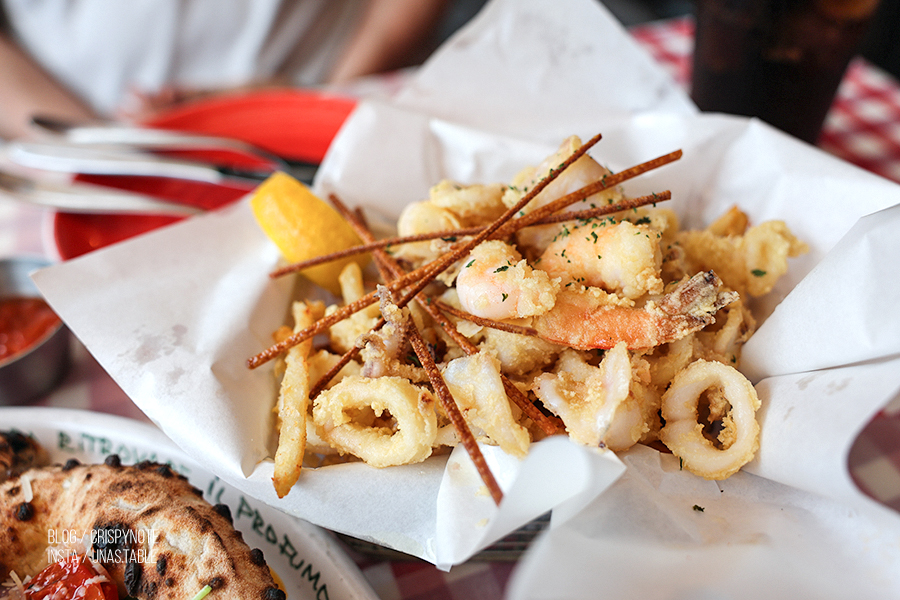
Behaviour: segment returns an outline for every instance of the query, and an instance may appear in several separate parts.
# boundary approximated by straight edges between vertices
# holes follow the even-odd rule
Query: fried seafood
[[[448,180],[444,180],[430,189],[428,200],[409,204],[401,213],[397,225],[399,236],[412,236],[436,232],[446,232],[474,225],[489,223],[501,216],[505,209],[502,199],[505,187],[499,184],[462,186]],[[433,240],[403,244],[396,249],[395,257],[417,263],[435,259],[449,247],[449,241],[438,238]]]
[[[789,258],[798,256],[808,251],[807,245],[796,238],[783,221],[770,221],[738,231],[739,223],[727,228],[718,227],[714,224],[706,230],[680,232],[676,238],[684,253],[685,269],[712,269],[719,275],[729,288],[735,290],[743,297],[759,297],[771,291],[775,284],[787,271]]]
[[[600,290],[590,288],[576,291],[563,290],[559,295],[553,309],[535,319],[533,325],[539,336],[552,342],[584,350],[603,348],[608,349],[623,341],[629,349],[650,349],[666,343],[675,341],[714,322],[717,311],[737,299],[736,293],[721,291],[721,281],[710,271],[695,275],[658,300],[649,300],[640,308],[628,306],[610,300],[610,295]]]
[[[456,289],[461,307],[476,316],[499,320],[521,318],[542,314],[553,307],[560,285],[558,281],[554,281],[546,271],[532,268],[513,246],[498,240],[484,242],[475,247],[464,261],[464,265],[456,279]]]
[[[521,457],[526,454],[530,443],[530,437],[528,431],[516,421],[513,408],[507,396],[501,377],[499,360],[482,351],[473,355],[457,358],[449,362],[443,370],[442,374],[453,396],[467,421],[474,429],[483,431],[489,441],[498,445],[508,454]]]
[[[471,338],[477,342],[478,348],[496,357],[501,362],[501,372],[516,378],[526,377],[531,373],[551,367],[564,347],[545,340],[535,335],[523,335],[486,327],[478,327]],[[464,322],[459,322],[458,329],[465,329]]]
[[[724,479],[736,472],[753,457],[758,448],[759,426],[754,415],[760,404],[755,389],[739,371],[719,362],[699,359],[678,373],[663,396],[661,409],[665,425],[659,432],[660,440],[675,454],[682,459],[684,468],[706,479]],[[705,417],[700,414],[701,403]]]
[[[545,373],[536,377],[532,383],[532,390],[547,408],[562,418],[568,433],[574,440],[589,446],[600,446],[622,407],[630,393],[632,376],[630,359],[625,345],[621,343],[606,353],[598,366],[589,365],[578,352],[568,349],[563,351],[552,373]]]
[[[376,468],[420,462],[430,456],[437,431],[437,422],[433,398],[430,392],[400,377],[387,376],[377,378],[347,377],[331,388],[322,392],[314,401],[313,418],[322,439],[340,452],[355,455]]]
[[[662,256],[658,241],[660,234],[645,224],[636,225],[630,222],[609,219],[563,229],[540,256],[539,267],[551,277],[559,278],[564,285],[573,283],[600,288],[619,294],[629,299],[635,299],[647,294],[660,294],[663,290],[663,281],[660,276]]]
[[[331,199],[374,257],[382,282],[364,282],[360,268],[353,262],[340,275],[343,302],[327,307],[324,317],[250,360],[251,368],[319,333],[328,333],[330,346],[307,358],[310,380],[308,434],[337,451],[379,467],[423,461],[441,446],[464,445],[497,503],[503,497],[476,443],[495,444],[512,456],[524,456],[531,442],[564,430],[575,442],[623,451],[637,443],[663,442],[692,471],[706,478],[726,478],[753,457],[758,443],[757,400],[752,387],[737,370],[742,346],[757,326],[745,299],[768,292],[786,269],[787,259],[806,249],[780,221],[753,225],[736,207],[702,232],[682,231],[673,211],[647,205],[670,198],[669,191],[632,200],[618,186],[627,179],[680,158],[678,151],[614,174],[585,153],[599,138],[584,144],[572,137],[542,164],[522,171],[510,185],[465,186],[445,181],[431,188],[428,199],[407,207],[397,224],[400,234],[420,237],[392,238],[390,255],[378,245],[359,215]]]

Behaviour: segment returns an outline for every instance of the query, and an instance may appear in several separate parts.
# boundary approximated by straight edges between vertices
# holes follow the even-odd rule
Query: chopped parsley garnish
[[[753,269],[751,272],[753,276],[758,277],[762,277],[766,275],[768,273],[764,270],[758,269]]]

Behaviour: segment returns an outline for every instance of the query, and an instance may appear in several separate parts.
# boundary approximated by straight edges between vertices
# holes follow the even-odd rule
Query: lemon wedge
[[[277,172],[265,180],[255,191],[250,201],[255,218],[263,231],[275,244],[290,264],[339,251],[360,244],[360,240],[351,227],[334,208],[318,197],[306,186],[286,173]],[[365,267],[365,254],[321,264],[304,270],[300,273],[316,284],[337,295],[341,292],[337,277],[348,263],[355,261]]]

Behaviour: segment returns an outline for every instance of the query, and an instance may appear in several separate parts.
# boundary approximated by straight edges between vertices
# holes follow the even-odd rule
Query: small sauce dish
[[[70,332],[43,299],[30,277],[31,272],[51,264],[44,259],[28,257],[0,259],[0,405],[24,404],[47,394],[55,388],[67,374],[70,364]]]

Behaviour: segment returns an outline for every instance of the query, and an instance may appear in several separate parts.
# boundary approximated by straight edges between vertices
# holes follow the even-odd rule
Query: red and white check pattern
[[[833,154],[880,175],[900,181],[900,86],[896,80],[862,59],[856,59],[850,66],[824,126],[819,145]],[[448,573],[440,572],[432,566],[421,562],[380,562],[357,557],[362,570],[384,600],[455,599],[499,599],[513,568],[512,563],[471,562],[454,568]],[[851,473],[863,492],[900,512],[900,411],[892,416],[881,414],[862,432],[850,455]],[[694,25],[692,18],[680,18],[631,28],[631,32],[640,44],[670,73],[674,80],[686,88],[690,85]]]
[[[896,181],[900,181],[900,86],[895,78],[860,58],[851,63],[823,129],[818,145],[831,153],[870,171]]]
[[[850,65],[824,124],[818,145],[823,149],[849,162],[882,176],[900,182],[900,85],[896,79],[862,58],[856,58]],[[689,88],[691,78],[694,24],[692,17],[683,18],[641,25],[631,29],[632,35],[680,85]]]
[[[900,85],[896,79],[862,58],[856,58],[851,63],[824,124],[818,144],[821,148],[845,160],[879,175],[900,182]],[[860,489],[872,497],[900,512],[900,412],[879,415],[861,433],[852,450],[849,460],[850,472]],[[685,17],[631,28],[632,35],[672,76],[680,84],[687,88],[690,84],[694,26],[693,18]]]
[[[694,43],[694,23],[692,18],[685,17],[665,21],[655,22],[637,26],[631,28],[630,33],[639,43],[674,79],[677,83],[687,89],[690,85],[692,67],[691,63]]]
[[[823,149],[873,172],[900,181],[900,87],[895,79],[859,58],[852,63],[825,124],[820,144]],[[348,550],[382,600],[494,600],[501,598],[514,566],[513,562],[470,561],[445,573],[420,560],[386,560],[357,553],[348,546]],[[900,512],[900,410],[880,414],[862,433],[850,455],[851,474],[865,492]],[[44,403],[102,411],[140,419],[147,419],[94,361],[89,357],[78,361],[80,371],[74,383]],[[633,36],[682,85],[689,86],[693,45],[693,22],[689,17],[633,27]],[[2,227],[3,216],[0,210],[0,238],[9,237],[18,251],[37,251],[39,247],[38,217],[29,217],[31,236],[25,240]]]

